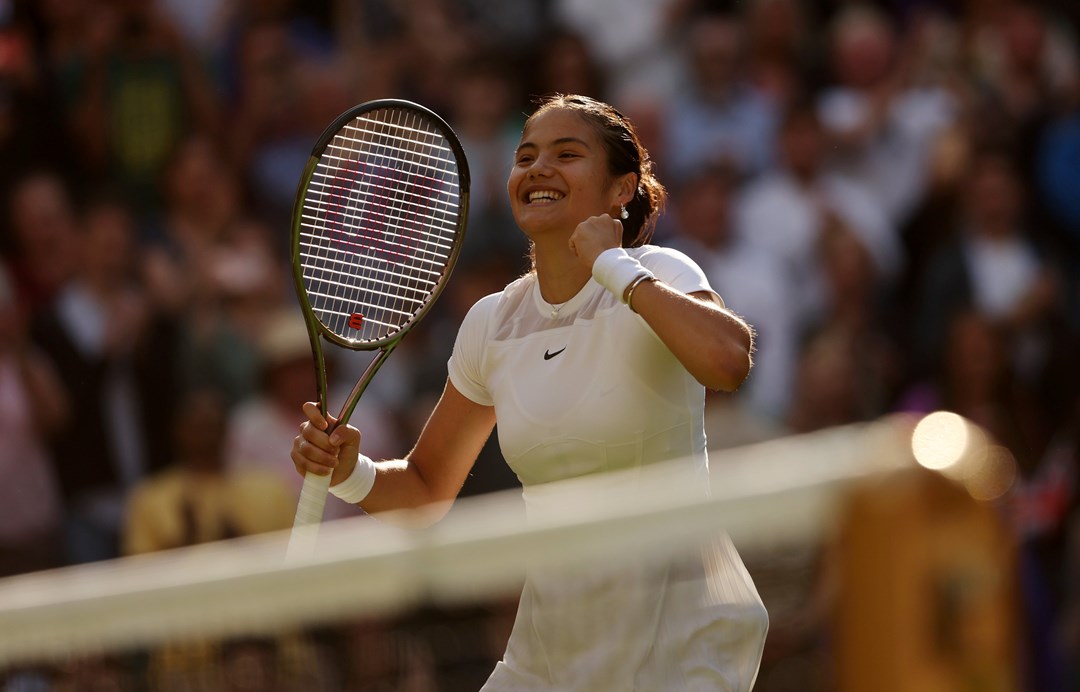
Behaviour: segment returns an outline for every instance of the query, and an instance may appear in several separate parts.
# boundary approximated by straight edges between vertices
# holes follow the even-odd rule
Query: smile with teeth
[[[538,191],[534,191],[528,194],[528,201],[530,204],[537,203],[541,203],[557,201],[563,198],[564,194],[551,190],[540,190]]]

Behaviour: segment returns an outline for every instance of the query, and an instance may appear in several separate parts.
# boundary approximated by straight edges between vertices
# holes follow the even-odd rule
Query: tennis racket
[[[323,343],[358,351],[378,351],[348,396],[337,417],[337,425],[345,425],[379,367],[430,308],[444,288],[463,243],[469,196],[469,173],[463,149],[450,127],[434,111],[404,100],[377,100],[355,106],[338,117],[319,137],[300,180],[293,209],[291,259],[294,282],[310,338],[315,369],[318,401],[324,416],[328,412],[327,379]],[[307,539],[321,522],[331,476],[306,475],[294,522],[292,536],[294,540],[305,526]]]

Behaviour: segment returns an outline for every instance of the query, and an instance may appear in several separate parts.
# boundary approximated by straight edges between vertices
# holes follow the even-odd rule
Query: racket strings
[[[422,309],[436,291],[454,252],[461,214],[461,193],[457,157],[441,129],[419,113],[402,108],[383,108],[361,115],[341,129],[323,153],[304,195],[300,231],[300,265],[312,311],[329,330],[346,339],[363,342],[381,340],[404,328]]]
[[[451,249],[453,243],[437,235],[428,235],[418,236],[413,229],[418,221],[430,224],[441,224],[447,222],[446,214],[420,213],[420,209],[409,218],[401,217],[393,207],[388,207],[386,212],[381,212],[384,226],[380,237],[404,244],[408,243],[415,244],[418,250],[429,251],[435,256],[440,257]],[[324,210],[360,234],[371,230],[362,225],[364,207],[381,208],[385,205],[390,204],[394,201],[377,193],[368,193],[362,190],[356,192],[350,205],[339,199],[340,189],[312,180],[312,188],[317,191],[321,187],[324,197]],[[318,215],[304,213],[303,218],[309,227],[316,228],[326,220]],[[373,239],[374,235],[360,237]]]
[[[320,278],[328,283],[338,285],[343,288],[355,288],[355,282],[342,282],[337,280],[342,273],[349,271],[350,263],[344,260],[330,258],[326,258],[326,262],[318,266],[311,266],[312,278]],[[374,267],[372,271],[379,274],[384,282],[401,282],[410,280],[415,278],[417,274],[426,272],[431,281],[437,281],[440,275],[439,270],[414,267],[412,273],[408,274],[394,271],[389,268]],[[413,293],[421,300],[427,295],[427,291],[422,288],[399,284],[399,293],[403,295]],[[322,248],[306,243],[301,243],[301,248],[311,248],[316,251]]]

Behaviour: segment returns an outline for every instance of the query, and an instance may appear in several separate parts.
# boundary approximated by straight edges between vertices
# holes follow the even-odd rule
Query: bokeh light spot
[[[912,434],[912,451],[917,462],[924,467],[935,470],[944,470],[958,463],[967,451],[969,439],[969,430],[966,421],[959,415],[945,411],[938,411],[929,414],[919,421]]]

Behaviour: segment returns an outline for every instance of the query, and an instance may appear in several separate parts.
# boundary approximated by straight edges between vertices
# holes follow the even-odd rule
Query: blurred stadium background
[[[68,589],[76,576],[27,581],[27,574],[61,567],[108,582],[110,560],[274,532],[290,525],[299,483],[286,452],[313,386],[309,351],[287,272],[288,219],[299,173],[317,133],[346,107],[375,97],[408,97],[446,116],[464,143],[474,180],[468,240],[450,287],[429,317],[380,372],[355,415],[371,457],[406,452],[440,390],[458,321],[472,303],[524,271],[526,248],[504,200],[508,162],[533,96],[558,90],[607,99],[637,123],[671,195],[656,240],[694,256],[728,304],[758,329],[756,369],[739,393],[710,396],[706,422],[717,489],[753,454],[799,462],[764,478],[812,479],[848,452],[872,467],[880,457],[900,453],[912,463],[883,482],[852,483],[819,531],[777,543],[764,530],[736,536],[773,619],[757,690],[1075,690],[1080,684],[1080,362],[1080,6],[1073,0],[399,0],[0,0],[0,577],[0,612],[14,612],[29,583]],[[92,657],[72,643],[65,659],[4,656],[6,689],[274,689],[296,689],[281,676],[321,670],[323,689],[473,690],[497,658],[514,603],[512,597],[490,603],[426,603],[285,638],[248,637],[220,645]],[[492,441],[465,488],[465,496],[484,496],[516,486]],[[900,425],[904,440],[882,447],[858,442],[865,424]],[[324,659],[351,646],[366,652],[354,670],[334,671]],[[334,362],[334,379],[347,389],[365,364],[361,358]],[[788,507],[765,493],[748,516],[782,515]],[[365,522],[336,502],[327,518]],[[979,449],[976,466],[956,463]]]

